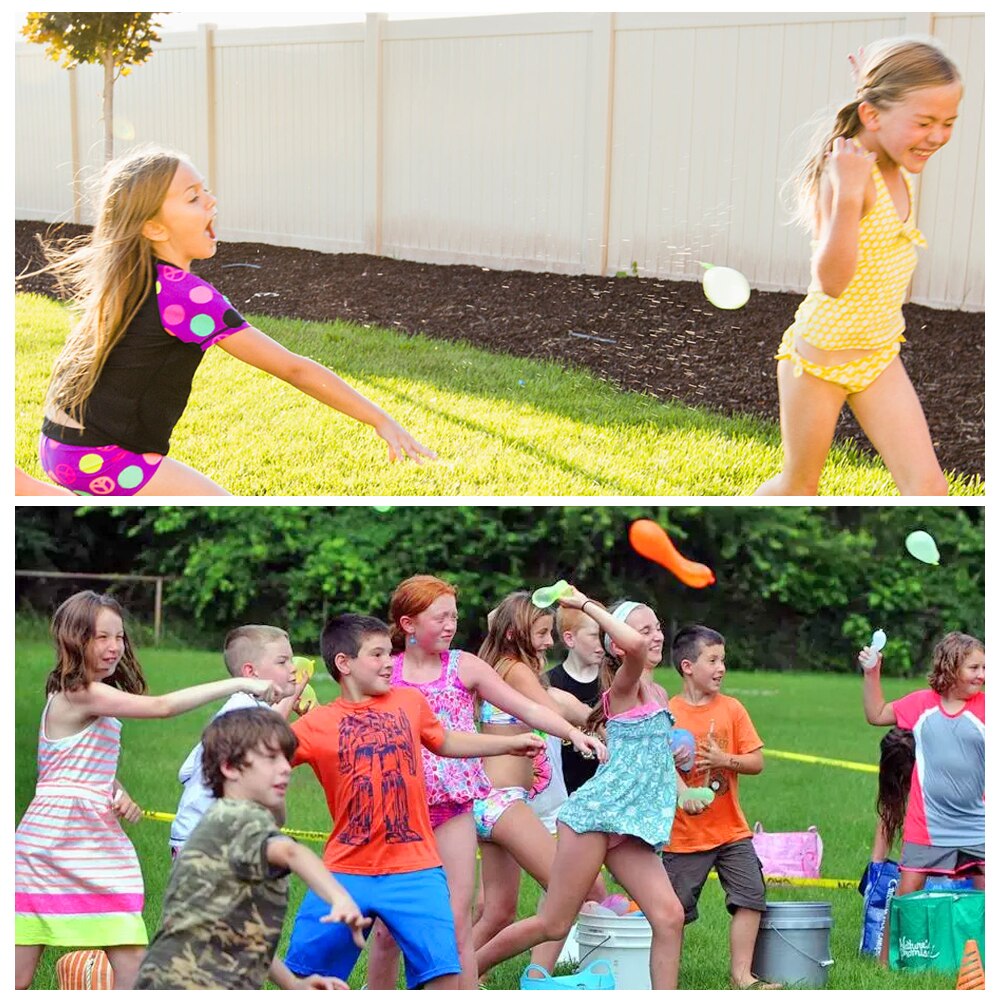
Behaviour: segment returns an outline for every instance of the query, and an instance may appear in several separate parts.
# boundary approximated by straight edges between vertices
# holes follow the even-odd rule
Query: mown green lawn
[[[387,463],[383,444],[370,429],[333,412],[281,382],[237,362],[220,350],[210,350],[195,380],[191,401],[174,434],[170,455],[195,467],[235,494],[251,496],[663,496],[746,496],[781,468],[778,427],[751,419],[732,419],[616,389],[582,372],[419,336],[351,325],[251,317],[262,329],[293,350],[323,362],[380,405],[441,457],[422,466]],[[27,473],[44,478],[36,456],[46,382],[70,324],[67,309],[43,296],[16,295],[16,461]],[[824,495],[896,495],[892,481],[881,462],[861,455],[850,443],[832,450],[821,485]],[[978,478],[950,477],[954,495],[983,495],[985,486]]]
[[[833,767],[790,762],[771,757],[763,775],[741,779],[741,801],[750,824],[760,820],[766,830],[801,830],[815,824],[824,840],[823,877],[858,879],[868,859],[874,825],[875,775]],[[723,689],[744,702],[767,748],[876,764],[881,733],[863,722],[859,678],[841,675],[783,674],[743,671],[731,667]],[[125,722],[119,778],[144,809],[173,813],[179,796],[176,771],[215,709],[210,706],[174,719]],[[769,889],[769,899],[830,901],[834,919],[831,946],[835,962],[827,986],[840,989],[952,989],[954,976],[892,973],[857,955],[862,897],[852,889],[787,888]],[[38,721],[44,702],[44,679],[53,661],[46,643],[22,639],[15,646],[15,815],[19,819],[33,794]],[[701,919],[686,930],[680,985],[684,989],[724,989],[728,981],[728,921],[719,884],[710,880],[700,902]],[[220,654],[201,650],[145,649],[140,654],[153,694],[223,676]],[[161,900],[170,869],[167,823],[145,820],[128,830],[140,856],[146,884],[146,919],[151,935],[159,921]],[[322,793],[311,771],[299,768],[294,772],[288,798],[288,824],[297,830],[326,832],[328,815]],[[489,987],[516,989],[527,956],[508,961],[494,972]],[[35,988],[54,988],[54,950],[48,951],[39,968]],[[532,912],[538,901],[538,887],[527,876],[522,880],[521,915]],[[285,951],[294,912],[305,890],[295,879],[280,954]],[[918,686],[918,681],[885,680],[886,697],[894,698]],[[315,686],[323,703],[336,697],[336,684],[317,674]],[[661,669],[658,679],[673,694],[677,689],[676,674]],[[364,983],[364,955],[350,981],[354,988]]]

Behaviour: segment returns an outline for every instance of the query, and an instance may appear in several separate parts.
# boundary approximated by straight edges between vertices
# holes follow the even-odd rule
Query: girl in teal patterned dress
[[[606,723],[609,758],[568,800],[558,814],[558,845],[549,890],[537,915],[512,924],[476,952],[480,975],[500,962],[545,940],[559,940],[568,932],[603,864],[641,908],[652,928],[650,963],[652,989],[676,989],[684,914],[657,853],[669,839],[677,800],[677,777],[668,743],[673,718],[654,690],[645,672],[661,660],[664,636],[654,611],[643,605],[625,601],[609,613],[575,589],[559,601],[563,606],[581,609],[605,631],[605,647],[615,674],[591,720],[593,724]],[[703,804],[684,801],[686,811],[701,812]]]

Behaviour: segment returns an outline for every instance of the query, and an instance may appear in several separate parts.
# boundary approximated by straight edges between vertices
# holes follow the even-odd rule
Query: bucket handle
[[[596,950],[604,945],[611,940],[611,935],[609,935],[592,947],[583,955],[579,959],[578,964],[578,968],[583,966],[586,961]]]
[[[804,951],[782,934],[778,928],[772,926],[769,929],[773,931],[780,939],[801,955],[822,968],[828,968],[834,964],[833,958],[825,959],[818,959]]]

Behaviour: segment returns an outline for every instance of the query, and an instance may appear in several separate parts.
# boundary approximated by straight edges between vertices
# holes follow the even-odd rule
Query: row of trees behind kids
[[[74,245],[46,245],[48,263],[39,271],[56,274],[81,313],[56,361],[46,398],[39,443],[39,459],[53,487],[18,472],[18,492],[67,492],[85,495],[196,495],[228,492],[206,475],[167,455],[173,430],[188,404],[195,372],[211,345],[286,382],[334,409],[372,426],[388,445],[389,458],[433,459],[437,457],[374,403],[316,361],[290,351],[245,320],[221,291],[191,273],[193,263],[216,255],[218,202],[198,168],[181,153],[157,148],[136,150],[107,165],[92,234]],[[796,175],[802,217],[813,233],[812,281],[776,352],[783,470],[758,488],[760,495],[815,495],[841,410],[847,403],[904,495],[944,495],[948,491],[923,410],[900,358],[904,327],[902,307],[924,238],[916,228],[912,179],[950,139],[964,90],[958,69],[936,44],[906,38],[882,40],[850,59],[857,92],[822,133]]]
[[[311,645],[325,623],[324,608],[348,606],[363,613],[385,614],[385,582],[446,564],[449,578],[464,596],[456,640],[463,648],[478,649],[494,595],[568,576],[590,594],[630,594],[667,613],[671,634],[681,621],[710,620],[727,636],[730,657],[763,670],[853,671],[852,653],[881,625],[889,634],[885,670],[895,677],[922,674],[941,635],[957,628],[980,635],[985,629],[983,509],[976,507],[674,507],[396,507],[383,513],[368,507],[144,507],[120,508],[21,507],[18,511],[14,558],[19,569],[166,575],[164,621],[174,640],[202,647],[219,645],[235,620],[285,622],[296,643]],[[687,588],[632,551],[625,538],[631,521],[654,516],[687,555],[716,569],[720,582],[701,591]],[[933,568],[912,558],[899,541],[917,526],[931,533],[941,547],[942,564]],[[49,583],[43,588],[18,578],[18,600],[39,609],[53,606],[72,592]],[[139,621],[148,614],[149,587],[120,591]]]
[[[603,891],[602,864],[641,907],[653,931],[649,970],[653,988],[676,988],[684,924],[697,918],[697,899],[711,868],[717,869],[733,919],[730,962],[733,985],[769,988],[749,971],[765,890],[738,798],[739,776],[762,771],[761,742],[742,704],[721,693],[726,640],[705,625],[683,628],[672,638],[671,655],[683,687],[672,699],[651,677],[664,654],[664,634],[653,608],[628,599],[606,607],[570,586],[559,598],[560,627],[574,670],[598,671],[594,703],[582,702],[562,686],[543,687],[540,675],[557,616],[524,591],[513,592],[493,610],[479,656],[452,648],[458,614],[455,588],[437,577],[422,575],[402,581],[390,598],[390,623],[351,613],[330,617],[319,639],[323,660],[341,691],[335,701],[306,710],[290,728],[285,720],[303,695],[286,632],[270,626],[242,626],[229,633],[223,655],[231,678],[151,697],[116,601],[85,590],[64,602],[52,620],[58,662],[46,681],[36,792],[16,832],[16,981],[27,988],[45,946],[105,948],[120,988],[256,988],[267,978],[284,988],[344,988],[374,917],[381,921],[368,970],[373,989],[394,983],[393,940],[403,953],[408,987],[472,988],[495,964],[534,947],[528,978],[552,972],[560,943],[585,900]],[[886,703],[880,686],[881,651],[862,648],[864,713],[870,724],[912,729],[922,767],[914,770],[903,830],[901,895],[919,888],[927,874],[968,874],[982,887],[985,868],[985,646],[972,636],[952,632],[937,645],[929,688]],[[160,927],[146,952],[142,871],[119,820],[139,818],[139,809],[116,778],[121,718],[163,718],[221,699],[228,699],[180,771],[186,787],[171,834],[173,865]],[[322,860],[280,833],[290,769],[309,764],[325,793],[333,824]],[[598,766],[559,806],[556,845],[528,804],[552,783],[553,767],[538,731],[562,740]],[[536,916],[492,925],[483,919],[509,865],[526,868],[548,891]],[[287,905],[287,874],[292,870],[308,884],[284,960],[275,954]],[[471,916],[477,838],[483,849],[484,913],[473,926]],[[668,749],[676,717],[691,729],[698,750]],[[714,777],[705,789],[686,785],[692,763]]]

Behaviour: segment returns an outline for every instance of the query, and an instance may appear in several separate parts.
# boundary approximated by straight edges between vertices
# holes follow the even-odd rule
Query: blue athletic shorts
[[[334,876],[355,901],[364,915],[381,917],[403,953],[407,988],[414,989],[437,977],[459,973],[461,969],[446,877],[442,867],[412,872],[367,876],[334,872]],[[317,974],[348,980],[360,953],[347,927],[341,923],[320,923],[320,917],[329,913],[330,906],[309,889],[296,915],[285,965],[298,976]]]

